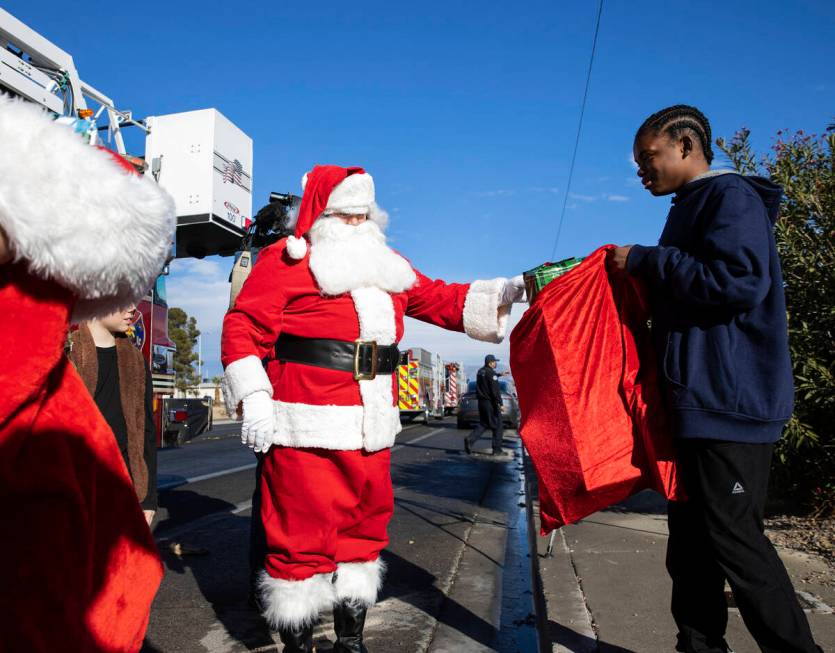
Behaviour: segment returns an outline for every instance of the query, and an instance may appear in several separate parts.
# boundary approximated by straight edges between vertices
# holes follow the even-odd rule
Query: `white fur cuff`
[[[494,343],[499,343],[503,340],[506,330],[508,317],[510,313],[511,305],[499,306],[499,300],[507,279],[503,278],[498,278],[490,280],[478,280],[471,283],[469,290],[465,299],[463,314],[464,329],[467,335],[478,340]]]
[[[226,368],[221,385],[227,411],[230,417],[236,418],[238,405],[246,397],[258,391],[267,391],[271,397],[273,393],[272,385],[265,371],[261,361],[257,356],[250,355],[230,363]]]
[[[322,611],[330,609],[337,602],[331,573],[317,574],[301,581],[272,578],[266,571],[261,571],[258,582],[258,588],[263,608],[263,615],[272,629],[276,631],[289,628],[297,628],[314,623]]]
[[[377,600],[378,593],[382,587],[385,570],[385,565],[381,558],[371,561],[359,563],[339,563],[334,584],[337,600],[341,601],[348,600],[357,602],[369,607],[373,606]]]

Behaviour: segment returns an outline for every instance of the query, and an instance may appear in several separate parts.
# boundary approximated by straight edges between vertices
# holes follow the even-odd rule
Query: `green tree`
[[[224,376],[212,376],[211,381],[215,387],[213,400],[218,405],[221,401],[221,393],[220,386]]]
[[[750,143],[748,129],[740,129],[730,141],[719,138],[716,143],[740,172],[765,176],[783,187],[784,195],[775,234],[783,268],[787,305],[790,344],[793,361],[796,392],[795,412],[777,449],[774,470],[774,481],[778,487],[811,508],[814,514],[821,516],[835,513],[835,444],[832,436],[835,411],[835,125],[830,125],[822,135],[778,132],[776,141],[770,153],[761,157],[756,156]]]
[[[168,330],[169,336],[176,346],[176,351],[174,356],[175,388],[184,391],[199,384],[200,380],[193,365],[198,361],[198,355],[194,350],[200,332],[197,327],[197,323],[195,317],[189,317],[185,311],[179,308],[170,308],[168,314]]]

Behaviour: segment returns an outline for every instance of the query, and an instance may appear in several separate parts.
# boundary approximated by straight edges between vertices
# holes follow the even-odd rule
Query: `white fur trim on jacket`
[[[226,367],[224,376],[221,383],[221,387],[227,412],[231,418],[236,418],[238,405],[246,397],[258,391],[267,391],[271,397],[273,393],[273,387],[265,371],[262,363],[257,356],[251,355],[232,362]]]
[[[382,587],[385,571],[385,565],[381,558],[367,562],[345,563],[338,564],[334,584],[337,601],[343,601],[348,600],[357,602],[367,607],[371,607],[376,603],[378,594]]]
[[[466,334],[474,339],[494,343],[500,343],[503,339],[506,331],[508,317],[510,313],[511,305],[499,306],[499,299],[507,279],[503,278],[497,278],[490,280],[479,280],[472,282],[466,297],[463,312],[463,321]]]
[[[26,260],[33,275],[52,279],[71,290],[79,298],[73,318],[77,320],[106,315],[136,302],[146,293],[161,270],[170,249],[175,223],[175,210],[172,198],[149,178],[140,177],[121,168],[105,153],[84,143],[69,127],[54,123],[39,107],[0,96],[0,225],[7,235],[15,260]]]
[[[321,612],[329,609],[337,602],[331,573],[317,574],[301,581],[272,578],[266,571],[262,571],[258,580],[258,588],[263,610],[262,614],[272,629],[277,631],[288,628],[297,628],[315,623]]]
[[[348,406],[332,405],[319,405],[274,401],[276,420],[276,430],[272,440],[272,444],[294,447],[308,447],[338,450],[358,450],[363,448],[363,407],[359,405]]]
[[[372,380],[359,380],[360,389],[363,405],[363,448],[368,451],[376,451],[392,446],[396,436],[402,428],[398,408],[394,405],[393,380],[392,375],[381,375]],[[377,288],[357,288],[351,294],[358,317],[361,339],[376,341],[378,345],[393,345],[396,337],[395,315],[391,294]]]
[[[378,375],[374,380],[359,380],[362,405],[320,405],[275,401],[276,431],[271,443],[291,447],[309,447],[339,450],[365,450],[371,452],[391,447],[402,427],[398,408],[394,404],[393,375]],[[361,339],[374,340],[381,345],[393,344],[396,337],[394,306],[390,294],[377,288],[360,288],[351,292],[359,322]]]

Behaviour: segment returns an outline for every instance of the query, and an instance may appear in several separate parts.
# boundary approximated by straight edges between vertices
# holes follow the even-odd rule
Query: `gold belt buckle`
[[[372,340],[365,340],[359,339],[355,341],[355,348],[353,362],[353,376],[355,380],[373,380],[377,376],[378,358],[378,346],[376,341]],[[361,373],[359,368],[360,366],[360,353],[362,345],[369,345],[371,348],[371,373]]]

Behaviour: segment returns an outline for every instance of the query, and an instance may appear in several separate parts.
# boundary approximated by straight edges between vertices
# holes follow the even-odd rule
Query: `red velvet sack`
[[[640,281],[627,274],[607,274],[606,257],[612,246],[605,246],[587,257],[581,265],[545,286],[511,334],[511,366],[517,386],[522,419],[520,433],[538,475],[542,533],[576,521],[620,501],[641,490],[651,487],[668,498],[682,498],[676,479],[673,448],[656,379],[656,362],[649,336],[646,293]]]

